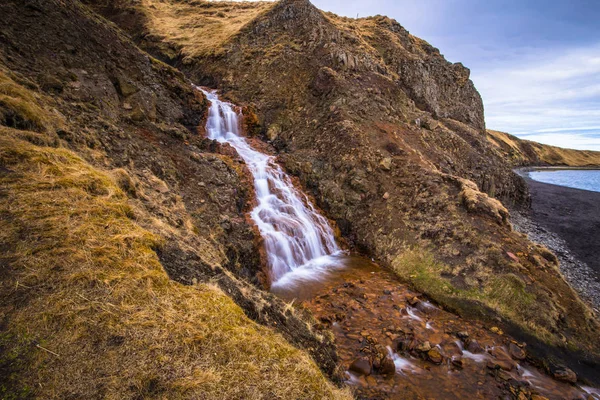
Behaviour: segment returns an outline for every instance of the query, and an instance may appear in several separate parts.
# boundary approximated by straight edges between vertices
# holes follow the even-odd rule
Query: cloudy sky
[[[319,8],[352,17],[380,14],[394,18],[413,34],[426,40],[436,47],[452,62],[461,62],[471,69],[473,79],[484,100],[488,128],[510,132],[524,138],[565,147],[600,150],[600,0],[332,0],[310,0]]]

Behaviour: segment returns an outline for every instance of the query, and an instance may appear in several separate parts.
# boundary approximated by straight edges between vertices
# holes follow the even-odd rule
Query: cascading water
[[[327,269],[340,265],[336,258],[341,252],[335,240],[333,231],[327,220],[317,212],[306,196],[295,189],[289,177],[274,160],[272,156],[267,155],[253,149],[243,136],[239,135],[239,115],[231,104],[219,100],[217,94],[208,92],[200,88],[211,103],[206,129],[209,138],[232,145],[245,162],[253,176],[258,205],[251,213],[252,218],[257,225],[264,240],[274,286],[288,284],[299,279],[314,279]]]

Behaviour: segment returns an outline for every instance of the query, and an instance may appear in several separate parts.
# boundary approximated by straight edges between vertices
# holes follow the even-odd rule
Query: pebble
[[[431,350],[431,345],[429,341],[425,341],[424,343],[420,344],[416,347],[416,350],[422,352],[429,352],[427,351]]]
[[[444,358],[438,348],[434,348],[430,350],[429,350],[427,354],[429,361],[433,362],[435,364],[440,364],[442,363]]]

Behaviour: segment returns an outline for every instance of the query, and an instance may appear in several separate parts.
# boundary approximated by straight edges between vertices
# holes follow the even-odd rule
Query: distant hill
[[[493,145],[497,147],[503,157],[516,166],[557,166],[580,167],[600,167],[600,151],[578,150],[568,149],[542,144],[528,140],[524,140],[510,134],[498,131],[488,130],[488,138]]]

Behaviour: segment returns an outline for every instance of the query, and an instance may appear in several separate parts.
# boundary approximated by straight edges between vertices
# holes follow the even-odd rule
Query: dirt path
[[[348,372],[349,383],[355,387],[358,398],[371,399],[538,399],[588,399],[587,395],[573,385],[553,379],[541,373],[526,361],[526,345],[513,341],[496,328],[468,322],[429,303],[419,299],[419,295],[400,283],[394,274],[364,261],[360,265],[336,274],[326,283],[304,285],[300,295],[303,305],[311,310],[322,323],[331,327],[335,335],[339,354]]]

